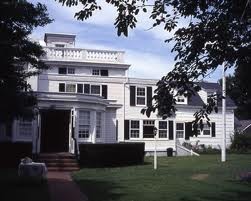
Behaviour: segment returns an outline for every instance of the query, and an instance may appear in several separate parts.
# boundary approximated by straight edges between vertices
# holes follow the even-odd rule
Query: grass
[[[251,155],[234,155],[228,155],[228,161],[221,164],[219,155],[205,155],[198,157],[158,157],[158,170],[154,171],[152,162],[154,158],[146,158],[145,165],[116,168],[84,169],[72,175],[74,179],[78,184],[82,191],[86,194],[90,201],[178,201],[251,201],[251,184],[246,182],[239,181],[239,174],[247,171],[251,171]]]
[[[49,196],[47,184],[46,180],[42,180],[38,178],[31,178],[27,179],[18,177],[17,172],[17,170],[13,169],[0,169],[0,200],[3,201],[49,201]]]

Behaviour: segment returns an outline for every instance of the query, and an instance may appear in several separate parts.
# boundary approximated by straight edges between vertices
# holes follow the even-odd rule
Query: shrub
[[[144,143],[117,143],[113,144],[79,144],[80,158],[80,165],[83,166],[91,167],[118,166],[141,164],[144,162],[144,150],[145,146]]]
[[[0,156],[1,160],[0,167],[8,168],[11,167],[17,167],[20,162],[20,159],[26,157],[26,156],[31,157],[32,157],[32,143],[16,142],[17,143],[7,142],[1,142],[0,145]]]

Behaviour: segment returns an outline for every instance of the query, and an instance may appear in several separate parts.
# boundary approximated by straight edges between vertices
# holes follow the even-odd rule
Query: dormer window
[[[176,104],[187,104],[187,98],[181,95],[177,95],[179,96],[176,96]]]
[[[217,96],[216,98],[217,93],[215,92],[207,92],[207,104],[209,102],[209,98],[212,98],[215,102],[217,105]]]

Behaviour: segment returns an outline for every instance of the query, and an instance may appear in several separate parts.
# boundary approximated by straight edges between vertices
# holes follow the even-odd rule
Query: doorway
[[[40,152],[46,153],[55,152],[68,152],[69,150],[69,128],[70,114],[70,110],[42,110],[41,113],[41,141]]]

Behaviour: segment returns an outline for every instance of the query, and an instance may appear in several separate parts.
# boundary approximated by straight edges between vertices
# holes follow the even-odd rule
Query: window
[[[19,135],[24,137],[28,137],[32,136],[32,121],[26,120],[24,120],[20,119],[19,122]]]
[[[58,74],[67,74],[67,68],[65,68],[59,67],[58,70]]]
[[[145,96],[146,92],[145,94],[145,88],[141,87],[137,87],[136,97],[136,101],[137,105],[145,105]]]
[[[102,76],[108,76],[108,70],[100,70],[101,77]]]
[[[68,74],[75,74],[75,68],[68,68]]]
[[[66,92],[75,93],[76,91],[76,84],[66,84]]]
[[[90,112],[88,111],[80,111],[79,114],[79,130],[78,132],[79,138],[89,138],[90,132]]]
[[[59,83],[59,92],[65,92],[65,83]]]
[[[181,95],[178,95],[174,98],[176,98],[176,104],[187,104],[187,98],[186,97]]]
[[[211,128],[210,130],[211,126],[210,128],[206,122],[204,125],[203,123],[203,130],[201,130],[199,124],[198,126],[198,130],[197,128],[198,135],[206,136],[210,136],[211,134]]]
[[[77,84],[77,93],[83,93],[83,84]]]
[[[184,96],[177,96],[177,100],[175,100],[179,103],[184,103],[185,101],[185,100]]]
[[[71,84],[59,83],[59,92],[65,92],[76,93],[76,84]]]
[[[98,95],[100,95],[100,86],[98,85],[91,85],[91,94]]]
[[[154,120],[143,120],[143,137],[146,138],[154,138]]]
[[[58,74],[75,74],[75,68],[69,68],[63,67],[59,67],[58,70]]]
[[[59,47],[62,48],[66,46],[62,44],[61,44],[55,44],[55,47]]]
[[[159,121],[159,138],[167,138],[167,121]]]
[[[101,133],[102,129],[101,130],[102,126],[102,113],[101,112],[97,112],[96,115],[96,138],[100,138],[101,137]]]
[[[184,123],[176,123],[176,138],[184,138]]]
[[[108,70],[106,69],[102,70],[98,69],[93,69],[92,71],[92,75],[99,76],[108,76]]]
[[[100,75],[100,70],[96,69],[93,69],[92,71],[92,75]]]
[[[131,120],[130,123],[130,138],[139,138],[139,121]]]

